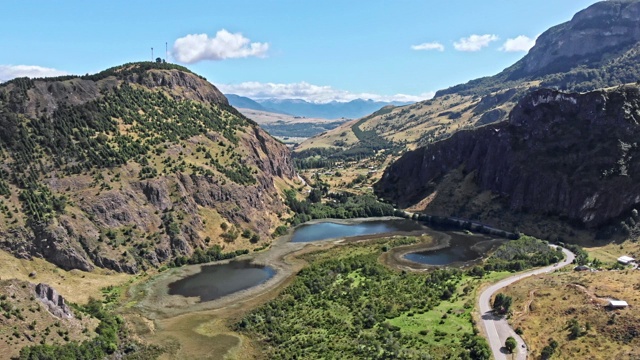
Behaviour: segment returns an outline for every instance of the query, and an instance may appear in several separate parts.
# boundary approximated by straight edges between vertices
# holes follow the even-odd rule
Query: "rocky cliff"
[[[543,75],[568,71],[579,66],[592,66],[605,60],[614,53],[631,48],[640,41],[640,2],[634,1],[603,1],[595,4],[586,9],[579,12],[568,22],[551,28],[540,35],[536,42],[536,46],[522,60],[516,67],[519,71],[512,73],[512,77],[521,76]]]
[[[0,85],[0,142],[3,150],[0,156],[0,247],[22,257],[40,256],[66,269],[90,270],[96,266],[133,273],[151,266],[158,266],[178,257],[188,257],[197,249],[205,250],[217,244],[227,252],[260,246],[279,223],[278,217],[287,212],[277,186],[287,187],[297,178],[288,149],[231,107],[215,86],[184,68],[169,64],[138,63],[122,65],[91,76],[44,79],[18,79]]]
[[[59,318],[69,318],[73,317],[73,313],[69,307],[66,303],[64,298],[58,294],[56,290],[46,284],[41,283],[35,286],[35,292],[36,296],[42,303],[46,305],[48,310],[54,315]]]
[[[640,73],[638,62],[640,55],[640,0],[610,0],[596,3],[574,15],[570,21],[552,27],[544,32],[536,39],[536,43],[522,59],[496,75],[477,79],[436,92],[436,98],[449,94],[473,95],[477,94],[486,95],[492,92],[516,87],[531,82],[540,86],[573,91],[589,91],[610,86],[614,86],[636,81]]]
[[[638,140],[640,133],[640,92],[635,85],[608,91],[596,91],[582,94],[545,90],[534,91],[521,100],[511,112],[508,121],[468,131],[460,131],[447,139],[407,153],[387,169],[381,180],[375,187],[377,194],[404,207],[416,207],[427,212],[457,197],[461,201],[456,211],[472,217],[474,213],[464,210],[473,208],[479,193],[490,193],[491,202],[503,205],[508,212],[533,214],[545,217],[555,217],[578,226],[593,229],[598,228],[620,217],[627,217],[640,202],[640,166]],[[474,190],[466,195],[438,192],[445,181],[462,183],[468,181]],[[487,220],[496,220],[500,213],[486,215]]]

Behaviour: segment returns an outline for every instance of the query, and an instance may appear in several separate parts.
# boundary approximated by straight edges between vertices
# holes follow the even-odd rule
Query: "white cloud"
[[[370,99],[376,101],[392,101],[415,102],[432,98],[435,93],[429,92],[418,95],[397,94],[393,95],[385,95],[369,93],[355,93],[344,90],[335,89],[330,86],[322,86],[310,84],[306,82],[292,83],[286,84],[276,83],[244,82],[239,84],[224,84],[218,86],[223,93],[232,94],[248,97],[258,100],[265,99],[300,99],[315,103],[325,103],[333,101],[342,102],[346,102],[357,99]]]
[[[498,40],[498,36],[492,34],[488,34],[480,35],[474,34],[466,38],[461,38],[458,42],[454,42],[454,48],[459,51],[473,52],[478,51],[487,46],[492,42]]]
[[[524,35],[521,35],[514,38],[507,39],[503,45],[500,49],[501,51],[510,52],[521,52],[519,51],[525,52],[529,51],[535,44],[537,38],[530,38]]]
[[[215,37],[211,38],[206,34],[189,34],[184,37],[177,39],[174,43],[172,53],[175,59],[184,63],[194,63],[205,60],[212,60],[214,61],[235,58],[258,57],[265,57],[270,45],[266,43],[252,42],[240,33],[231,33],[224,29],[216,33]]]
[[[48,77],[65,75],[69,74],[67,72],[51,68],[44,67],[32,65],[0,65],[0,82],[4,82],[18,77],[28,77],[32,78],[39,77]]]
[[[444,51],[444,47],[441,43],[437,42],[431,42],[429,43],[424,43],[416,45],[412,45],[410,49],[417,50],[433,50]]]

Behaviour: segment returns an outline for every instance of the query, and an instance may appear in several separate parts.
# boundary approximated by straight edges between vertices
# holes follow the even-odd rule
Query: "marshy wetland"
[[[396,218],[377,218],[371,219],[336,220],[313,221],[297,227],[289,235],[276,239],[267,250],[248,254],[236,259],[201,265],[191,265],[166,270],[144,283],[136,285],[130,289],[131,303],[130,311],[137,319],[142,333],[152,342],[166,343],[170,339],[181,344],[175,356],[194,354],[202,355],[199,351],[192,352],[184,342],[192,342],[201,337],[203,341],[192,347],[205,347],[208,340],[226,338],[224,349],[219,346],[210,358],[219,359],[241,348],[250,347],[248,338],[229,329],[231,324],[249,311],[273,299],[295,281],[297,273],[308,265],[308,254],[343,246],[377,243],[382,238],[406,239],[381,252],[379,262],[388,268],[423,270],[451,263],[455,267],[467,265],[469,260],[476,260],[502,242],[484,236],[450,231],[436,231],[414,221]],[[189,339],[184,339],[173,329],[177,326],[183,329],[190,328],[193,333]],[[411,256],[434,256],[439,260],[430,262],[410,261]]]

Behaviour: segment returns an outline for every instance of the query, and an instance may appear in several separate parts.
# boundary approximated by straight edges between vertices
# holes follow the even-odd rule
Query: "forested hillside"
[[[41,256],[66,269],[75,268],[86,270],[98,265],[120,271],[134,272],[178,258],[188,257],[197,249],[205,250],[214,245],[232,251],[255,246],[279,224],[278,215],[287,212],[276,187],[289,185],[296,175],[287,149],[230,106],[224,96],[206,80],[177,65],[148,62],[122,65],[91,76],[38,79],[18,78],[0,86],[0,193],[0,220],[1,246],[22,257]]]

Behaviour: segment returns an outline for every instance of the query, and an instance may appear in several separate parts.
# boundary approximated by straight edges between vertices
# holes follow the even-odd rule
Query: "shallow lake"
[[[422,264],[439,266],[460,263],[465,263],[479,260],[491,249],[505,241],[501,239],[491,239],[484,237],[463,234],[455,232],[444,232],[451,237],[448,246],[440,249],[409,253],[404,256],[404,259]]]
[[[201,272],[195,274],[169,284],[169,295],[179,295],[187,297],[200,297],[201,302],[215,300],[222,297],[263,283],[275,275],[275,270],[271,267],[252,264],[248,261],[233,261],[226,264],[208,265],[201,267]]]
[[[394,219],[390,220],[384,220],[364,221],[359,223],[347,224],[341,224],[329,221],[302,225],[295,229],[290,242],[307,242],[333,239],[338,238],[398,232],[405,232],[425,229],[421,224],[415,221],[404,219]]]

